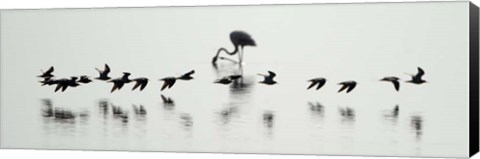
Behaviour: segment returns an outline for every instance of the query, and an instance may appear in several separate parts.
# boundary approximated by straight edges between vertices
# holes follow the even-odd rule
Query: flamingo
[[[239,63],[242,64],[243,58],[243,47],[246,46],[256,46],[256,44],[255,42],[249,34],[243,31],[234,31],[230,33],[230,39],[234,46],[234,51],[230,52],[227,49],[223,48],[223,47],[218,50],[217,53],[212,60],[212,63],[215,64],[219,57],[219,54],[223,51],[227,53],[229,55],[235,55],[239,50],[240,47],[239,60],[238,64]],[[220,58],[223,59],[227,59],[225,58]]]

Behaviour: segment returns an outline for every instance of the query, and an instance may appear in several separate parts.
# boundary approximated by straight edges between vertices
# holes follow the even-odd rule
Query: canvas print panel
[[[458,157],[468,154],[468,20],[468,2],[392,3],[195,7],[26,10],[1,11],[1,148],[110,150],[253,153],[348,155]]]

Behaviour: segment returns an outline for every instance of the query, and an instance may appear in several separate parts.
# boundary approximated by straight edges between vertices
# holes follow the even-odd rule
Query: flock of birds
[[[234,51],[230,52],[224,48],[220,48],[212,59],[212,63],[215,65],[219,59],[237,63],[242,66],[243,58],[243,48],[246,46],[256,46],[256,43],[250,35],[243,31],[233,31],[230,35],[230,39],[234,46]],[[115,90],[119,90],[126,84],[132,82],[136,82],[132,89],[133,90],[139,88],[140,92],[147,86],[149,79],[144,77],[132,79],[128,78],[131,74],[128,72],[123,72],[123,76],[118,78],[113,79],[108,75],[111,71],[109,66],[106,63],[103,70],[96,68],[99,74],[95,79],[109,82],[114,84],[110,92],[114,92]],[[69,87],[76,87],[82,84],[86,84],[92,82],[92,81],[89,77],[85,75],[78,77],[74,76],[69,78],[54,79],[53,70],[54,72],[54,67],[52,66],[47,70],[37,77],[40,77],[44,79],[39,82],[43,85],[56,85],[55,92],[61,90],[63,92]],[[177,80],[183,80],[187,81],[193,79],[192,75],[196,72],[192,70],[178,77],[166,77],[159,80],[164,82],[160,90],[162,91],[167,88],[169,89],[173,87]],[[416,84],[422,84],[426,82],[422,77],[426,73],[422,68],[418,67],[418,72],[410,77],[412,79],[405,82]],[[338,83],[341,86],[337,93],[339,93],[345,90],[347,94],[352,91],[357,85],[356,81],[351,80]],[[226,76],[214,81],[214,83],[221,84],[229,84],[243,77],[241,74],[235,74]],[[319,77],[308,80],[311,84],[306,89],[310,89],[316,86],[315,90],[318,90],[324,86],[327,80],[323,77]],[[268,71],[268,74],[258,74],[264,77],[264,80],[259,82],[268,85],[273,85],[278,83],[274,79],[277,75],[272,71]],[[392,82],[396,91],[400,91],[400,78],[392,76],[381,78],[380,81]],[[224,57],[220,57],[220,52],[224,52],[229,55],[233,55],[238,54],[238,61]]]
[[[128,83],[135,82],[135,84],[132,89],[132,91],[136,90],[138,87],[141,92],[147,85],[149,80],[150,79],[142,77],[131,79],[128,77],[132,74],[128,72],[123,72],[123,76],[116,78],[112,79],[109,75],[111,71],[109,66],[106,63],[104,69],[102,70],[95,68],[98,72],[99,76],[94,79],[110,82],[114,84],[110,92],[114,92],[116,90],[120,90],[124,85]],[[76,87],[80,85],[80,83],[85,84],[89,83],[93,81],[87,75],[83,75],[79,78],[75,76],[70,77],[70,79],[66,78],[56,79],[53,78],[54,67],[52,65],[48,70],[44,72],[41,75],[37,76],[44,79],[38,82],[42,83],[42,86],[49,85],[56,85],[54,92],[61,90],[63,92],[69,87]],[[162,91],[167,88],[171,88],[175,84],[177,80],[189,80],[193,79],[192,75],[196,72],[192,70],[186,73],[181,76],[177,77],[167,77],[159,79],[164,82],[161,88]]]
[[[147,85],[149,80],[150,79],[143,77],[132,79],[128,77],[132,74],[128,72],[123,72],[123,76],[118,78],[113,79],[107,75],[110,73],[110,68],[106,63],[104,70],[96,69],[99,73],[99,76],[94,79],[110,82],[114,84],[110,92],[114,92],[116,90],[120,90],[126,83],[135,82],[132,91],[136,90],[138,87],[141,92]],[[92,82],[92,81],[88,76],[84,75],[79,77],[73,76],[69,79],[68,78],[54,79],[53,70],[54,72],[54,67],[52,66],[47,70],[37,77],[43,78],[43,80],[39,82],[43,85],[56,85],[55,92],[59,90],[63,92],[69,87],[76,87],[80,85],[80,83],[85,84]],[[161,88],[161,92],[166,88],[170,89],[175,84],[177,80],[184,80],[186,81],[194,79],[192,76],[196,71],[192,70],[178,77],[167,77],[158,79],[164,83]],[[419,67],[416,75],[411,75],[412,79],[405,82],[416,84],[421,84],[427,82],[422,77],[425,73],[423,69]],[[316,86],[315,90],[318,90],[324,86],[327,80],[323,77],[319,77],[308,80],[311,84],[306,89],[310,89]],[[356,87],[357,83],[356,81],[345,81],[337,84],[341,85],[338,93],[346,90],[346,94],[350,92]],[[259,82],[260,83],[268,85],[273,85],[277,83],[273,78],[277,75],[272,71],[268,71],[268,74],[257,74],[260,76],[264,77],[264,80]],[[229,75],[214,81],[214,83],[223,84],[229,84],[243,77],[240,75]],[[396,91],[400,91],[400,78],[392,76],[381,78],[380,81],[392,82]]]

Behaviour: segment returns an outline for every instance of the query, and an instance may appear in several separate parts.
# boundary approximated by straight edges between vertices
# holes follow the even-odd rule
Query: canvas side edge
[[[470,157],[476,154],[479,150],[479,23],[479,10],[477,6],[471,2],[469,4],[469,67],[469,128],[469,155]]]

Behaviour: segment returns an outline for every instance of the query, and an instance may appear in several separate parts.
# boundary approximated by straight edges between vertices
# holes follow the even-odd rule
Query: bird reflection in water
[[[134,111],[135,116],[135,120],[140,121],[145,121],[146,116],[147,112],[144,106],[140,104],[141,105],[136,106],[138,105],[133,104],[132,106]]]
[[[190,114],[186,113],[181,113],[180,116],[180,122],[182,126],[186,129],[190,129],[193,125],[193,120]]]
[[[398,105],[396,105],[393,109],[389,110],[384,113],[384,119],[387,121],[392,121],[390,122],[394,125],[398,124],[397,123],[400,110]]]
[[[164,96],[165,95],[161,95],[162,102],[165,110],[173,110],[175,105],[174,100],[172,98]]]
[[[411,116],[410,121],[410,125],[411,131],[415,134],[416,138],[417,141],[421,139],[423,132],[423,120],[422,116]]]
[[[222,110],[223,111],[218,112],[218,114],[220,118],[219,118],[222,124],[225,125],[229,123],[232,119],[232,117],[236,115],[238,111],[238,108],[236,107],[228,107]]]
[[[274,123],[274,119],[275,117],[274,112],[270,111],[265,111],[263,115],[263,122],[265,126],[265,127],[270,128],[272,128]]]
[[[109,102],[106,100],[99,100],[98,103],[98,107],[100,115],[101,115],[104,117],[102,118],[106,118],[109,112]]]
[[[127,119],[129,119],[128,112],[123,110],[121,107],[117,106],[116,106],[113,104],[111,104],[113,116],[115,120],[116,119],[120,120],[123,124],[127,124],[129,120]]]
[[[343,108],[340,108],[339,111],[342,118],[342,123],[345,123],[350,124],[354,122],[355,120],[355,113],[354,109],[347,107]]]
[[[308,102],[308,105],[310,110],[313,115],[323,118],[324,116],[324,106],[322,105],[318,102]]]
[[[42,112],[42,116],[45,117],[52,117],[54,115],[53,110],[53,105],[51,99],[42,99],[42,105],[43,103]]]

